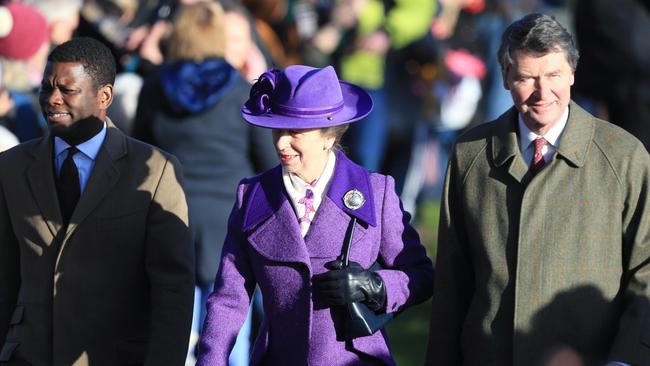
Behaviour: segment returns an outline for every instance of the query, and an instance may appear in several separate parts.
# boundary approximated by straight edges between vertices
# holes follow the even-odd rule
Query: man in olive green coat
[[[571,101],[570,96],[578,55],[570,35],[553,17],[539,14],[531,14],[513,23],[504,33],[499,53],[505,88],[511,92],[515,106],[493,122],[476,127],[459,138],[449,162],[441,211],[441,221],[427,364],[436,366],[481,365],[545,365],[562,348],[578,354],[587,365],[650,365],[650,158],[643,144],[622,129],[592,116]]]

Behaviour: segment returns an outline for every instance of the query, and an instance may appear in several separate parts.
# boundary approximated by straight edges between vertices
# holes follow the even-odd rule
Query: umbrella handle
[[[346,237],[343,248],[341,262],[342,260],[342,268],[347,268],[349,265],[349,254],[353,236],[357,220],[356,217],[352,217],[348,227]]]

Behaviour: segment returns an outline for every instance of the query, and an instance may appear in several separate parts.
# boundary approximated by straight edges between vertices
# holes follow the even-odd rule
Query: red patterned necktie
[[[545,164],[545,161],[542,152],[542,148],[548,143],[542,136],[534,141],[534,155],[530,166],[530,170],[533,175],[540,171]]]

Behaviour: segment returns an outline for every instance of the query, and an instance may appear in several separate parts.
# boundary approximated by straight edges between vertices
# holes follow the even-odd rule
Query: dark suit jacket
[[[194,260],[187,220],[187,209],[177,161],[174,157],[124,135],[109,121],[107,134],[86,187],[66,229],[62,226],[54,179],[51,136],[25,143],[0,155],[0,344],[4,344],[0,356],[0,363],[11,365],[182,365],[186,354],[192,313],[194,274]]]

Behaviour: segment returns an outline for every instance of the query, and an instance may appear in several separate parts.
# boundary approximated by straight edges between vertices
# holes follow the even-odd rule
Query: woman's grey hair
[[[326,127],[321,129],[321,134],[325,136],[330,136],[335,137],[335,141],[332,147],[333,151],[344,150],[340,142],[345,132],[347,131],[349,124],[343,124],[341,125]]]
[[[512,55],[513,51],[522,51],[542,56],[552,52],[564,52],[567,60],[573,71],[575,71],[578,63],[579,54],[572,37],[568,31],[553,17],[549,15],[537,13],[532,13],[512,23],[503,33],[497,56],[501,67],[502,75],[505,77],[509,68],[513,63]]]

